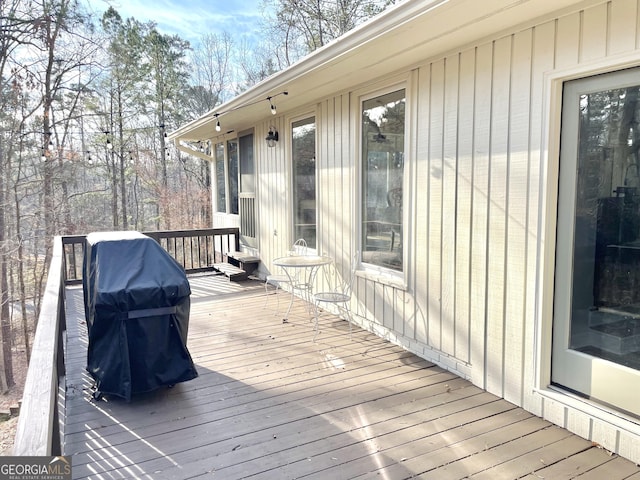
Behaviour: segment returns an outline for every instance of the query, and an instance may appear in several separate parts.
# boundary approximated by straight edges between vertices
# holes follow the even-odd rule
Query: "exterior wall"
[[[379,277],[359,275],[353,308],[362,326],[471,380],[475,384],[633,460],[640,463],[640,426],[633,422],[548,389],[551,312],[545,291],[553,281],[553,265],[546,261],[554,251],[554,182],[558,168],[557,153],[548,149],[559,142],[559,128],[552,120],[560,108],[549,95],[553,72],[589,72],[592,65],[616,64],[620,55],[640,63],[640,9],[637,0],[616,0],[608,2],[587,2],[584,9],[518,29],[451,53],[444,58],[428,59],[413,71],[397,72],[409,79],[407,102],[416,109],[407,131],[411,148],[406,165],[411,182],[404,201],[412,220],[403,240],[409,260],[406,289]],[[318,248],[335,257],[339,268],[348,269],[348,259],[358,244],[359,110],[357,92],[367,87],[363,83],[355,91],[342,93],[298,113],[315,112],[318,136]],[[267,149],[257,140],[260,218],[260,254],[268,271],[271,260],[286,250],[291,236],[289,141],[290,116],[276,118],[281,140],[277,148]],[[257,128],[256,139],[266,136],[267,124]]]
[[[270,262],[290,249],[291,227],[291,212],[289,206],[292,202],[290,183],[290,163],[287,159],[290,151],[290,139],[286,129],[284,117],[276,117],[268,124],[257,126],[255,134],[255,147],[257,192],[258,218],[259,254],[262,261],[260,268],[262,274],[274,272]],[[273,148],[267,148],[264,141],[270,124],[278,130],[280,138],[277,146]]]

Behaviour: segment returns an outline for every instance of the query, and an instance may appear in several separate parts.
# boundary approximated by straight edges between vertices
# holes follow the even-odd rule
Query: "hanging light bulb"
[[[276,115],[277,111],[276,112],[276,107],[271,101],[272,97],[267,97],[268,102],[269,100],[270,106],[270,107],[272,115]]]
[[[221,126],[219,121],[217,121],[216,126],[215,128],[217,132],[220,132],[221,130]]]
[[[106,130],[102,132],[105,134],[106,138],[106,147],[108,150],[112,150],[113,148],[113,146],[111,142],[109,137],[110,133],[111,132]]]

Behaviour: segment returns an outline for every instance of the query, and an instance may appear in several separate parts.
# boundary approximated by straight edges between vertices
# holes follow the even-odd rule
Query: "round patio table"
[[[301,292],[306,302],[311,303],[313,284],[318,271],[322,267],[329,264],[333,261],[331,257],[323,255],[292,255],[274,259],[273,264],[280,267],[284,270],[290,281],[291,289],[291,297],[288,309],[285,315],[284,321],[288,321],[288,317],[297,291]]]

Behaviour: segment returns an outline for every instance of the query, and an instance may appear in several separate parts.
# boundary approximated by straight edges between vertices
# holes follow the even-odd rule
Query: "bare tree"
[[[71,128],[81,92],[77,86],[77,69],[90,58],[95,47],[84,33],[85,19],[72,0],[14,0],[0,2],[0,136],[0,242],[2,257],[0,261],[0,279],[2,295],[2,358],[0,388],[5,389],[13,383],[11,359],[11,319],[8,304],[19,305],[22,316],[22,330],[28,358],[30,329],[26,301],[32,297],[38,315],[40,295],[52,234],[66,232],[71,221],[67,200],[68,167],[64,163],[74,157]],[[35,232],[43,225],[47,241],[42,239],[46,254],[44,259],[40,257]],[[25,245],[31,250],[25,255]]]
[[[0,391],[4,392],[14,384],[11,350],[10,293],[10,285],[8,273],[8,267],[13,251],[13,245],[9,237],[11,230],[8,215],[9,209],[9,192],[12,181],[12,166],[11,161],[14,154],[14,146],[20,141],[22,132],[22,123],[18,117],[11,115],[19,103],[24,85],[32,80],[28,72],[15,61],[15,50],[33,43],[33,29],[39,20],[33,16],[28,5],[18,0],[0,2],[0,155],[0,339],[0,347],[2,351],[0,355]]]
[[[211,110],[217,105],[229,99],[235,92],[232,88],[235,73],[232,64],[232,54],[234,46],[233,39],[226,31],[221,34],[210,33],[204,34],[198,45],[190,53],[190,63],[192,67],[191,78],[191,84],[187,92],[188,112],[194,119]]]
[[[381,12],[389,5],[394,4],[398,0],[265,0],[265,11],[264,35],[269,41],[265,43],[271,47],[270,58],[277,58],[279,68],[290,65],[303,56],[319,48]]]

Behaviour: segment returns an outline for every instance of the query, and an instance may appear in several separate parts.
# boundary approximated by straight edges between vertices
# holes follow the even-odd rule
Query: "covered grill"
[[[117,395],[127,400],[134,394],[150,391],[164,385],[170,385],[195,378],[197,374],[186,345],[190,310],[190,286],[184,270],[156,241],[138,232],[105,232],[88,234],[85,245],[83,271],[84,305],[89,337],[87,369],[96,382],[96,395],[105,394]]]

